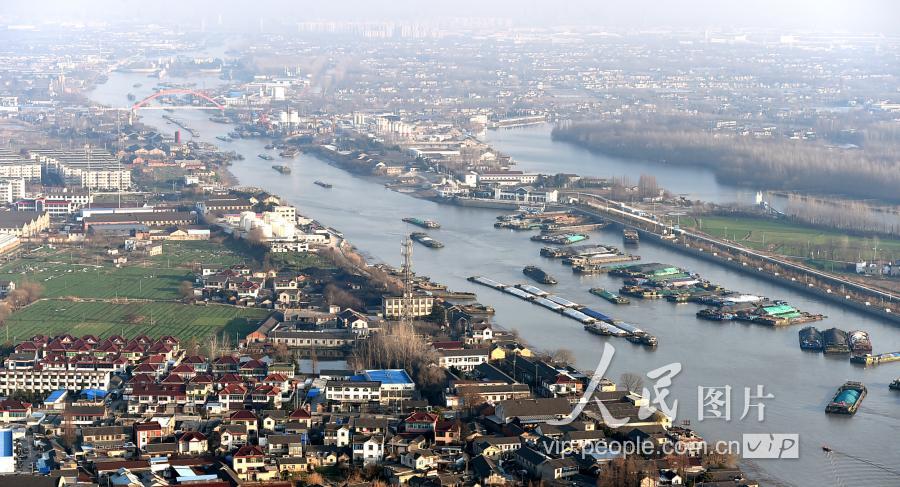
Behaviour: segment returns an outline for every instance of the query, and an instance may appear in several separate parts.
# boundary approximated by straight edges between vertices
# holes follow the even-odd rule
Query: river
[[[559,263],[538,256],[540,245],[528,240],[528,234],[492,228],[498,211],[442,205],[393,192],[368,179],[355,177],[307,154],[288,162],[294,172],[284,176],[269,168],[273,164],[256,157],[265,151],[265,140],[238,140],[223,144],[213,137],[230,132],[230,127],[208,121],[209,112],[187,111],[175,114],[199,132],[198,138],[244,154],[245,161],[236,161],[231,170],[242,184],[260,187],[284,197],[302,213],[337,229],[373,260],[399,264],[401,238],[413,229],[399,220],[406,215],[438,220],[443,228],[430,233],[447,246],[436,251],[416,245],[413,258],[415,270],[455,289],[478,292],[480,301],[496,307],[496,323],[516,330],[537,349],[571,349],[580,369],[595,369],[603,343],[609,339],[617,351],[607,376],[615,380],[624,372],[644,373],[677,361],[684,369],[674,378],[669,399],[678,399],[678,421],[686,420],[709,440],[739,440],[741,433],[799,433],[801,445],[799,459],[745,462],[754,475],[769,484],[826,485],[851,482],[866,485],[896,485],[898,476],[842,456],[829,461],[820,449],[823,445],[888,466],[897,464],[897,438],[900,433],[900,394],[888,390],[888,383],[900,373],[898,363],[868,369],[853,365],[846,359],[801,352],[798,346],[797,327],[774,329],[742,323],[715,323],[696,319],[697,305],[634,300],[632,305],[614,306],[588,293],[590,287],[619,288],[621,280],[605,275],[580,277]],[[603,157],[550,139],[547,128],[529,128],[490,133],[488,140],[520,163],[523,170],[562,171],[597,176],[630,176],[634,181],[641,172],[656,174],[660,184],[680,193],[683,186],[694,197],[720,201],[737,190],[716,184],[711,175],[699,170],[673,170]],[[900,334],[895,326],[805,294],[644,241],[636,252],[644,261],[676,264],[732,289],[786,300],[801,309],[829,316],[818,327],[869,330],[876,352],[900,350]],[[528,264],[541,265],[559,280],[553,292],[649,330],[661,340],[657,350],[649,350],[624,341],[587,334],[577,322],[499,292],[467,282],[467,276],[482,275],[507,283],[528,282],[520,270]],[[128,106],[125,94],[147,95],[153,86],[150,79],[135,74],[111,73],[108,82],[92,92],[94,101],[114,106]],[[822,411],[837,386],[848,380],[861,380],[870,390],[856,417],[835,417]],[[732,386],[731,420],[697,420],[698,386]],[[759,384],[776,397],[765,401],[765,420],[757,423],[754,410],[741,421],[745,386],[754,389]],[[164,122],[161,111],[143,111],[143,121],[171,134],[177,128]],[[591,242],[621,245],[621,234],[610,229],[591,233]],[[313,184],[314,179],[335,184],[329,191]],[[210,86],[218,82],[213,77],[193,81]]]

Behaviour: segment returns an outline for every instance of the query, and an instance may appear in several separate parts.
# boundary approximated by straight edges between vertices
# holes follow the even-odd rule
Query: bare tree
[[[192,283],[189,281],[182,281],[179,286],[178,291],[179,295],[182,300],[188,300],[194,298],[194,289]]]
[[[641,376],[637,374],[627,372],[620,375],[620,383],[626,390],[634,392],[640,392],[643,387],[643,380]]]
[[[574,356],[572,351],[564,348],[560,348],[550,353],[550,356],[553,362],[565,364],[569,364],[574,363]]]

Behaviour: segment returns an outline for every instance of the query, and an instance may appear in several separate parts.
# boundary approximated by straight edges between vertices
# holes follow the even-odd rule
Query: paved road
[[[754,250],[732,243],[712,238],[706,235],[675,228],[669,225],[647,217],[617,208],[618,204],[601,197],[587,193],[571,193],[582,199],[587,198],[591,199],[606,207],[588,209],[581,205],[573,205],[579,210],[594,214],[599,217],[610,216],[618,217],[624,224],[645,230],[651,229],[658,234],[671,234],[689,237],[712,245],[725,248],[738,254],[742,254],[757,259],[782,266],[787,269],[813,276],[831,284],[875,296],[888,301],[900,300],[900,296],[877,288],[855,282],[840,276],[817,270],[780,257]],[[643,226],[631,225],[624,222],[638,223]],[[825,288],[824,292],[831,293],[831,288]]]

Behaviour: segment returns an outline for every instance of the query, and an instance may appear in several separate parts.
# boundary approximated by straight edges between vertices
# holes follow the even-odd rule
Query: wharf
[[[658,343],[656,337],[633,325],[616,320],[604,314],[564,298],[546,292],[532,285],[522,284],[512,286],[480,276],[472,276],[467,279],[475,283],[495,289],[548,309],[580,322],[584,325],[586,331],[595,334],[624,337],[635,343],[651,347],[655,347]]]

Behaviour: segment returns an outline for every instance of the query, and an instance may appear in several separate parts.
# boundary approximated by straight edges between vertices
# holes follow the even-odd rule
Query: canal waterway
[[[442,228],[428,232],[446,246],[435,251],[416,244],[413,257],[415,271],[457,290],[477,292],[481,302],[495,306],[497,324],[518,330],[523,338],[539,350],[569,349],[582,369],[595,369],[604,341],[615,345],[616,353],[607,376],[615,380],[624,372],[643,373],[671,363],[682,363],[683,371],[675,377],[667,401],[678,400],[678,421],[686,420],[709,440],[740,440],[742,433],[799,433],[801,445],[799,459],[747,462],[756,477],[772,483],[796,485],[830,485],[853,482],[863,485],[898,485],[898,476],[845,457],[826,458],[820,446],[824,445],[893,468],[898,462],[897,438],[900,434],[900,394],[887,389],[891,380],[900,375],[900,363],[868,368],[852,365],[846,357],[836,358],[800,351],[796,327],[777,329],[736,322],[720,323],[697,320],[698,305],[633,299],[631,305],[617,307],[588,293],[590,287],[620,288],[622,280],[605,275],[580,277],[559,263],[537,255],[541,245],[528,240],[530,233],[493,229],[498,211],[442,205],[393,192],[373,180],[356,177],[308,154],[285,162],[263,147],[269,141],[239,139],[226,144],[214,138],[232,131],[230,126],[209,122],[210,111],[184,111],[173,114],[198,132],[198,139],[241,153],[246,158],[230,168],[242,185],[256,186],[287,198],[300,212],[339,230],[370,259],[399,265],[401,238],[417,229],[399,221],[408,215],[440,221]],[[656,165],[634,163],[606,157],[551,140],[547,126],[490,133],[486,139],[519,162],[522,170],[573,173],[604,177],[628,175],[634,182],[641,173],[655,174],[661,185],[693,197],[721,202],[742,191],[717,184],[711,174],[698,169],[671,171]],[[870,332],[876,352],[900,351],[900,330],[894,325],[764,280],[674,251],[666,246],[643,241],[634,251],[644,261],[676,264],[732,289],[786,300],[802,310],[829,315],[819,328],[863,329]],[[542,286],[555,293],[641,327],[658,336],[661,345],[654,351],[621,340],[587,334],[579,323],[506,294],[470,283],[465,278],[477,274],[510,284],[529,281],[521,271],[528,264],[540,265],[560,281],[556,286]],[[113,106],[127,106],[126,94],[131,92],[140,98],[149,94],[154,82],[138,74],[110,73],[109,81],[92,92],[94,101]],[[870,390],[856,417],[835,417],[822,412],[837,387],[847,380],[862,380]],[[698,420],[698,386],[732,386],[731,420]],[[758,384],[775,397],[765,401],[765,420],[757,423],[754,409],[742,420],[745,386],[755,391]],[[143,111],[142,120],[170,135],[178,128],[162,119],[163,111]],[[613,230],[590,232],[590,243],[622,244],[620,233]],[[293,172],[285,176],[271,169],[271,164],[288,164]],[[193,81],[210,86],[220,82],[212,77]],[[313,184],[316,179],[334,184],[331,190]],[[270,152],[277,160],[269,162],[256,156]]]

